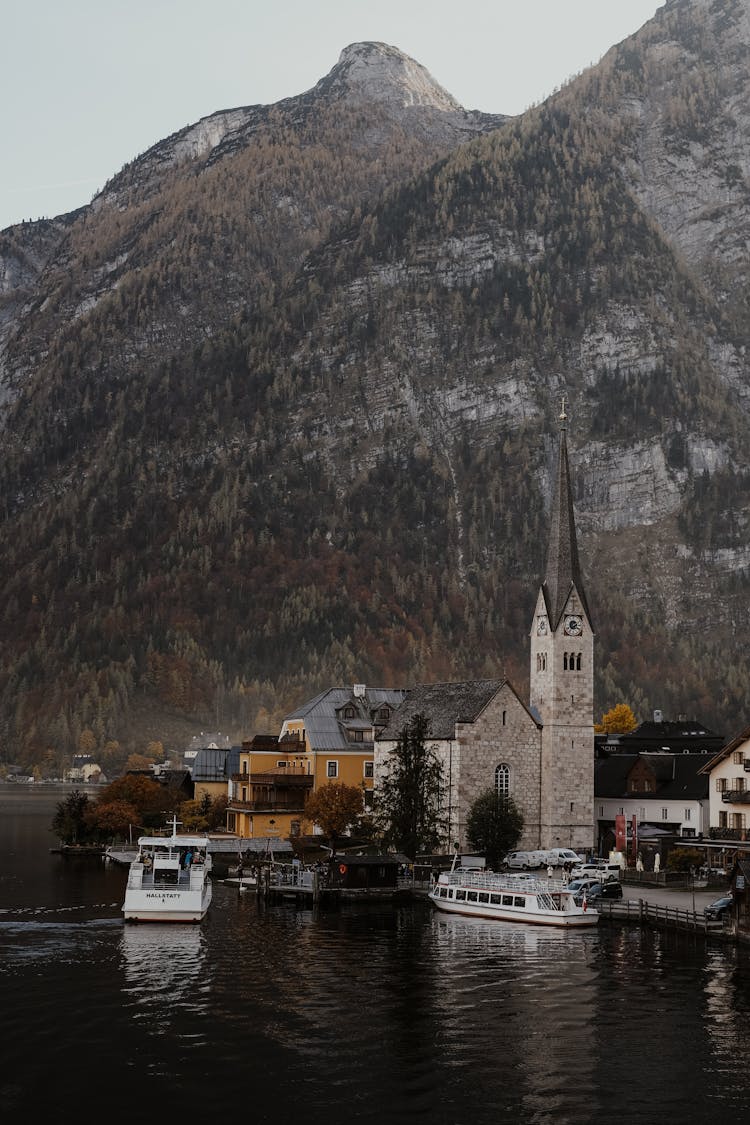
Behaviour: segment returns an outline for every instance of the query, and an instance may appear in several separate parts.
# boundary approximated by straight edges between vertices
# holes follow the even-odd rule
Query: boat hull
[[[590,928],[598,925],[599,915],[594,911],[587,911],[581,914],[568,914],[563,912],[535,913],[507,908],[469,903],[457,903],[446,900],[436,899],[430,896],[435,908],[444,913],[510,922],[519,922],[528,925],[538,925],[568,928]]]
[[[202,893],[192,891],[148,889],[128,891],[123,907],[123,916],[126,921],[187,922],[200,922],[208,911],[212,897],[212,889],[209,883]]]
[[[459,869],[441,873],[428,895],[436,909],[446,913],[511,923],[520,922],[527,925],[548,926],[570,929],[590,928],[598,924],[599,916],[597,911],[577,902],[565,883],[466,869]]]

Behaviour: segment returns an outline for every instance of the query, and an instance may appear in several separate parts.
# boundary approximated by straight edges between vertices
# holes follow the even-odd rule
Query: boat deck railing
[[[512,875],[508,875],[464,869],[442,873],[440,877],[443,884],[468,886],[476,889],[512,891],[516,893],[532,893],[536,894],[569,892],[568,885],[561,880],[536,878],[519,878]]]

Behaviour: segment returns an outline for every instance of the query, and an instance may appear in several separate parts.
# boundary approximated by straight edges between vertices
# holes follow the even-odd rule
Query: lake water
[[[49,824],[61,792],[0,786],[0,1011],[3,1029],[0,1110],[5,1121],[52,1114],[57,1122],[148,1120],[287,1122],[328,1125],[350,1122],[428,1122],[440,1125],[545,1122],[705,1123],[721,1119],[748,1120],[750,1097],[745,1060],[750,1046],[750,956],[731,947],[708,946],[700,939],[600,924],[597,931],[577,934],[438,916],[426,905],[313,911],[263,904],[217,882],[210,914],[201,926],[124,925],[120,913],[126,871],[98,860],[67,861],[50,853]]]

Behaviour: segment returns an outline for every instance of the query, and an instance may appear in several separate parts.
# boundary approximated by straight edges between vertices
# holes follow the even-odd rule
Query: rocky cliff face
[[[7,738],[37,754],[45,741],[68,746],[84,725],[111,739],[144,694],[165,708],[235,722],[238,735],[266,714],[338,679],[401,684],[420,679],[510,674],[524,691],[528,620],[543,563],[556,414],[562,393],[571,406],[570,449],[584,562],[602,655],[597,690],[602,709],[624,698],[637,710],[691,711],[721,730],[746,721],[748,661],[736,645],[746,611],[749,482],[746,280],[750,139],[743,95],[750,77],[750,27],[740,0],[679,0],[545,105],[512,120],[467,113],[413,60],[382,44],[355,44],[313,90],[278,104],[217,113],[162,142],[121,171],[89,208],[42,231],[13,229],[0,246],[5,281],[3,350],[5,543],[0,611],[12,637],[0,675],[0,719]]]

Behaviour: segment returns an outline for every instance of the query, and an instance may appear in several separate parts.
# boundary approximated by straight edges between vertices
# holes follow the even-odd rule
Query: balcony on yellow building
[[[304,767],[286,766],[279,766],[266,771],[232,774],[232,796],[230,800],[230,808],[246,811],[302,811],[307,793],[313,788],[314,778]]]

